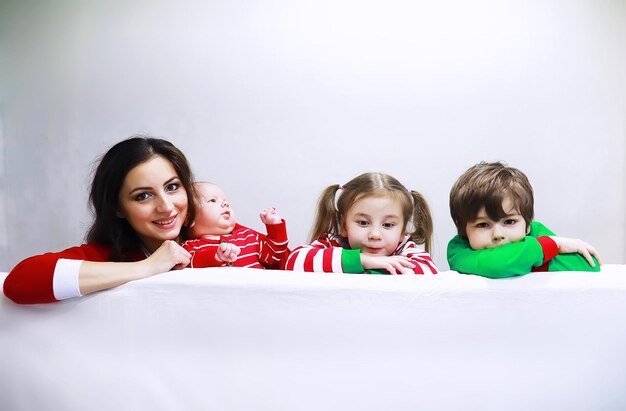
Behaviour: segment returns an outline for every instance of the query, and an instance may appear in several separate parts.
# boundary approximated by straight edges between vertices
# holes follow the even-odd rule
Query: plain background
[[[274,205],[287,221],[291,247],[307,241],[318,195],[327,185],[345,182],[364,171],[381,171],[394,175],[410,188],[424,193],[432,208],[435,225],[435,261],[446,270],[445,244],[456,233],[448,212],[449,187],[464,170],[480,161],[502,160],[525,171],[534,187],[536,218],[562,236],[583,238],[598,247],[606,263],[626,263],[626,58],[626,1],[608,0],[359,1],[343,0],[289,1],[65,1],[1,1],[0,10],[0,271],[8,270],[26,256],[80,244],[91,219],[86,202],[93,163],[113,144],[138,132],[169,139],[186,153],[197,178],[219,183],[229,195],[241,223],[263,231],[258,212]]]

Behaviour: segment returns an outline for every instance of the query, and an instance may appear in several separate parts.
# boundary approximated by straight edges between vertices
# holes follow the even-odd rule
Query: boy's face
[[[341,235],[347,238],[351,249],[359,249],[364,253],[385,256],[391,256],[403,238],[404,232],[404,225],[400,201],[396,198],[367,196],[356,201],[349,209],[347,213]]]
[[[217,185],[206,183],[201,183],[196,185],[196,189],[200,200],[197,205],[196,217],[194,225],[189,230],[191,236],[195,238],[209,235],[216,236],[228,234],[232,232],[236,222],[235,216],[230,204],[223,191]]]
[[[476,219],[467,223],[466,230],[468,240],[472,249],[478,250],[494,248],[501,245],[520,241],[525,237],[529,230],[523,217],[516,208],[510,198],[506,197],[503,201],[502,207],[506,214],[503,218],[498,221],[491,220],[486,213],[484,206],[480,209]]]

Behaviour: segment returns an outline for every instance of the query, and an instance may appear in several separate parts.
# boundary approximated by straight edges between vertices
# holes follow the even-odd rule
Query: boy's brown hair
[[[497,222],[507,214],[502,208],[503,200],[508,196],[525,221],[527,229],[534,216],[534,199],[532,187],[526,175],[522,172],[501,162],[490,163],[482,162],[471,167],[459,177],[452,187],[450,194],[450,210],[451,216],[457,228],[458,234],[462,237],[467,238],[466,229],[467,223],[475,220],[481,208],[485,206],[485,211],[489,218]]]

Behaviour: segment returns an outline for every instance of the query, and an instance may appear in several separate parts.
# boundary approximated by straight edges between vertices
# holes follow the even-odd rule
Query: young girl
[[[437,269],[429,254],[432,231],[432,220],[428,205],[420,193],[407,190],[396,178],[380,173],[365,173],[355,178],[346,184],[330,186],[323,191],[319,199],[315,224],[311,236],[311,244],[298,247],[288,257],[285,269],[289,270],[315,272],[368,273],[391,274],[437,274]],[[426,252],[417,248],[416,244],[424,244]]]

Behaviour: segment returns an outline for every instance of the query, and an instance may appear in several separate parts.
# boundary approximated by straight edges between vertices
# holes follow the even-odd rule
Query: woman
[[[9,274],[4,283],[4,294],[16,303],[46,303],[83,295],[117,286],[133,280],[144,278],[176,268],[183,268],[190,263],[190,254],[178,244],[185,239],[187,222],[193,221],[195,215],[192,174],[184,154],[168,141],[140,136],[135,136],[114,145],[100,160],[91,185],[90,202],[95,218],[86,236],[86,244],[59,252],[33,256],[19,263]]]

